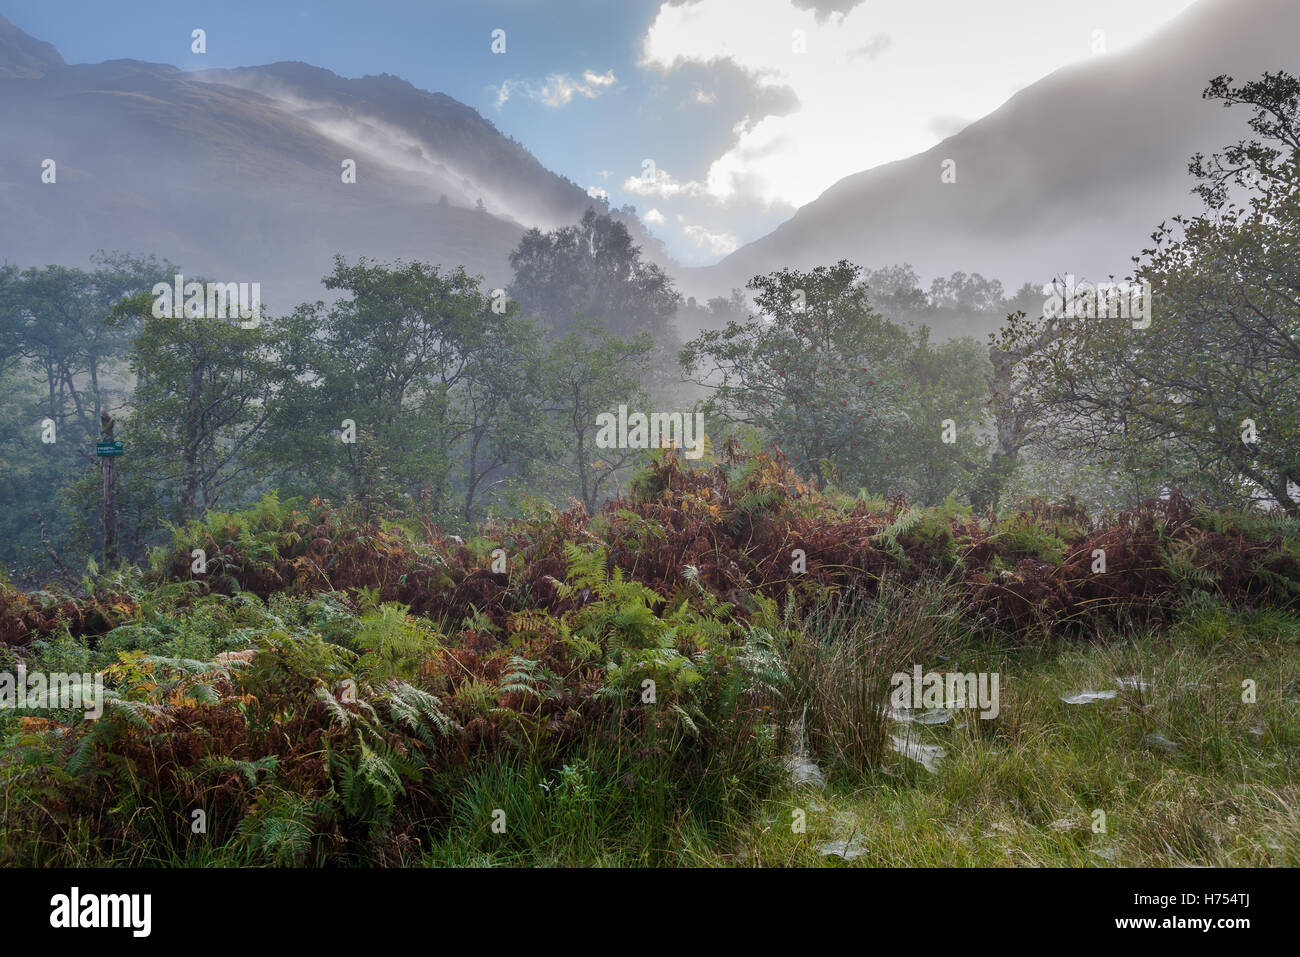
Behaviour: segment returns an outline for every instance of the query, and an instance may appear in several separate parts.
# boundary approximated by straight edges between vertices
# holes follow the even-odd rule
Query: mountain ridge
[[[921,153],[843,177],[775,229],[711,266],[683,271],[683,284],[693,290],[742,285],[752,275],[783,266],[809,266],[845,258],[871,268],[909,262],[926,278],[962,270],[1000,279],[1013,289],[1022,282],[1043,282],[1064,271],[1099,278],[1126,273],[1158,224],[1176,213],[1195,210],[1186,163],[1197,150],[1209,152],[1248,135],[1246,107],[1227,111],[1200,98],[1211,78],[1225,72],[1243,81],[1280,68],[1300,73],[1300,54],[1286,37],[1300,35],[1300,4],[1279,0],[1201,0],[1143,43],[1124,51],[1065,66],[1012,95],[999,108]],[[957,183],[941,182],[942,160],[956,160]]]
[[[157,256],[215,279],[262,281],[263,299],[273,311],[318,298],[333,257],[422,260],[482,275],[491,287],[510,282],[508,257],[528,227],[550,228],[575,222],[596,202],[574,183],[544,167],[531,153],[468,105],[390,74],[350,79],[300,60],[229,70],[186,71],[171,65],[126,58],[94,64],[67,64],[53,46],[31,37],[0,16],[0,157],[0,256],[22,265],[83,264],[98,248]],[[626,223],[651,256],[667,257],[635,218],[610,211]],[[55,160],[55,183],[42,183],[42,162]],[[356,161],[355,183],[343,182],[343,162]]]
[[[260,281],[272,309],[316,298],[334,256],[420,259],[481,274],[491,286],[510,282],[508,257],[527,227],[552,228],[577,221],[588,207],[607,208],[466,104],[388,73],[350,78],[301,60],[199,72],[130,58],[68,65],[53,45],[33,38],[0,16],[0,127],[11,132],[0,144],[0,254],[24,265],[83,262],[98,248],[156,254],[194,272]],[[609,211],[626,223],[648,258],[666,268],[685,293],[702,298],[725,294],[758,273],[849,259],[871,268],[909,262],[926,279],[961,270],[1000,279],[1010,288],[1069,272],[1094,278],[1125,274],[1159,222],[1195,207],[1185,166],[1193,152],[1218,149],[1247,134],[1245,107],[1228,112],[1201,99],[1201,89],[1219,72],[1252,79],[1267,69],[1300,70],[1300,56],[1285,37],[1300,35],[1300,4],[1285,0],[1201,0],[1146,41],[1125,51],[1066,66],[1011,95],[1000,107],[921,153],[845,176],[770,232],[709,267],[681,268],[635,216]],[[48,157],[58,162],[57,186],[41,183],[41,163]],[[957,183],[940,182],[944,159],[956,161]],[[341,182],[343,160],[357,161],[356,183]]]

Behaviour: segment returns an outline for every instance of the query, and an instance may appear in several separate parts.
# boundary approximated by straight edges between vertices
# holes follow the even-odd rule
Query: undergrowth
[[[1214,615],[1271,614],[1288,623],[1300,597],[1300,524],[1284,517],[1212,510],[1176,495],[1122,515],[1094,518],[1072,506],[1035,505],[1010,516],[977,515],[953,500],[930,510],[815,489],[796,478],[779,456],[739,456],[732,451],[717,467],[689,468],[673,455],[658,455],[627,497],[588,517],[580,508],[482,527],[467,544],[411,516],[373,521],[350,506],[267,499],[243,513],[213,513],[178,530],[148,568],[95,572],[77,593],[22,592],[0,583],[0,668],[100,674],[105,684],[105,714],[94,722],[70,712],[4,712],[0,854],[5,864],[727,864],[735,841],[773,859],[798,858],[810,845],[757,839],[750,829],[799,764],[835,782],[877,782],[897,764],[915,781],[888,702],[890,676],[918,665],[946,669],[986,660],[1013,671],[1119,647],[1139,636],[1172,633],[1191,643]],[[975,723],[971,747],[1027,748],[1042,717],[1015,695],[996,723]],[[1236,766],[1210,747],[1197,760],[1226,774]],[[1232,654],[1256,653],[1242,640]]]

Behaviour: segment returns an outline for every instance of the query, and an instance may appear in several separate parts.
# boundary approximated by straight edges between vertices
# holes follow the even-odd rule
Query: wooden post
[[[101,456],[100,461],[103,483],[103,566],[106,570],[117,562],[117,528],[115,508],[114,456]],[[101,412],[101,441],[109,443],[113,442],[114,422],[111,416],[106,412]]]

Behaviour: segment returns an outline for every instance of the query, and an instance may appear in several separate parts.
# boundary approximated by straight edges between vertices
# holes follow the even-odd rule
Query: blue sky
[[[192,69],[302,60],[346,76],[390,73],[466,102],[530,149],[545,165],[588,188],[605,190],[614,206],[633,203],[681,262],[708,263],[769,231],[844,175],[919,152],[1000,105],[1020,88],[1073,61],[1115,51],[1144,38],[1192,2],[1183,0],[884,0],[674,0],[208,0],[0,0],[0,11],[24,31],[54,44],[70,63],[132,57]],[[191,54],[190,33],[197,27],[207,31],[207,54]],[[491,52],[493,29],[506,30],[506,53]]]

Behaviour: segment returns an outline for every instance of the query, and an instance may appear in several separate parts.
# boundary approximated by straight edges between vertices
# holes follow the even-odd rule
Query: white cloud
[[[497,98],[494,106],[499,109],[506,103],[513,94],[516,89],[524,87],[525,81],[509,80],[504,80],[496,89]]]
[[[622,185],[622,189],[635,195],[665,199],[680,197],[695,197],[704,195],[706,191],[705,185],[696,181],[681,182],[665,170],[654,167],[651,176],[644,172],[638,176],[628,177]]]
[[[658,225],[665,223],[667,218],[656,208],[651,208],[644,214],[643,218],[646,223]]]
[[[835,14],[843,15],[862,2],[862,0],[792,0],[794,6],[800,9],[813,10],[819,19],[824,19],[829,16]]]
[[[576,96],[593,99],[610,89],[617,81],[612,69],[600,75],[591,70],[586,70],[580,80],[574,79],[567,74],[551,74],[542,85],[530,80],[505,80],[496,89],[497,95],[496,106],[499,110],[517,92],[550,107],[557,108],[568,104]]]
[[[616,82],[612,69],[603,74],[596,74],[589,69],[584,73],[582,82],[570,80],[565,74],[552,75],[541,89],[540,98],[546,105],[556,107],[564,105],[571,101],[574,95],[580,95],[589,99],[594,99]]]
[[[713,232],[700,225],[686,225],[683,229],[684,235],[693,242],[696,247],[708,250],[715,255],[726,255],[736,250],[739,246],[739,241],[736,236],[723,232]]]
[[[608,199],[608,192],[604,189],[593,185],[587,188],[587,195],[592,198],[606,200]]]
[[[861,46],[847,51],[848,56],[852,58],[862,57],[873,59],[879,56],[889,49],[892,44],[892,39],[888,34],[880,33],[873,36]]]
[[[1091,55],[1093,29],[1106,28],[1112,50],[1138,41],[1191,4],[1193,0],[1007,0],[943,5],[941,12],[912,0],[875,0],[870,4],[800,0],[746,0],[744,16],[737,17],[735,0],[679,0],[662,4],[643,39],[640,66],[666,73],[688,66],[711,68],[727,63],[745,72],[759,89],[789,88],[799,103],[785,115],[746,115],[735,126],[732,143],[696,182],[684,183],[719,201],[802,206],[842,177],[926,150],[941,139],[933,124],[934,116],[979,118],[993,111],[1027,78],[1035,79]],[[671,184],[655,181],[633,190],[631,179],[623,187],[640,195],[671,196]],[[803,30],[807,52],[795,52],[791,34]]]

